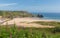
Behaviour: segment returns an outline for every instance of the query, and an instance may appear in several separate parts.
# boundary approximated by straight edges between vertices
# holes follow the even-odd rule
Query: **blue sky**
[[[34,12],[60,12],[60,0],[0,0],[0,10],[21,10]]]

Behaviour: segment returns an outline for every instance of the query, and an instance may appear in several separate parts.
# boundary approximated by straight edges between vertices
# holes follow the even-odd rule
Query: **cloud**
[[[0,4],[0,7],[11,6],[12,5],[16,5],[18,3],[10,3],[8,4]]]

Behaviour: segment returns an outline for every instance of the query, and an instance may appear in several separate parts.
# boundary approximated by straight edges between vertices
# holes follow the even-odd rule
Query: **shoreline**
[[[14,24],[16,24],[16,26],[20,27],[18,26],[22,27],[20,26],[25,27],[35,27],[38,28],[36,27],[41,28],[52,28],[56,26],[52,26],[46,25],[44,26],[40,24],[32,23],[33,22],[41,21],[48,22],[55,22],[55,20],[44,19],[40,18],[34,18],[28,17],[22,18],[23,17],[19,18],[14,18],[14,19],[3,22],[1,25],[10,25],[10,26]]]
[[[13,19],[2,23],[3,25],[7,23],[10,24],[14,24],[14,23],[18,24],[22,22],[30,22],[39,21],[50,22],[60,22],[58,19],[58,21],[56,20],[49,19],[37,18],[26,17],[24,18],[15,18]]]
[[[21,21],[29,21],[27,22],[36,21],[51,21],[60,22],[60,20],[56,19],[50,19],[44,18],[32,17],[22,17],[20,18],[15,18],[11,19],[16,21],[18,21],[16,20]],[[1,19],[0,19],[0,22],[4,22],[5,21],[10,19]],[[10,20],[10,21],[11,21],[11,20]]]
[[[53,21],[60,22],[60,20],[58,19],[52,19],[44,18],[32,17],[24,17],[25,19],[28,18],[29,20],[32,19],[39,21]],[[22,19],[23,19],[23,18],[22,17]]]

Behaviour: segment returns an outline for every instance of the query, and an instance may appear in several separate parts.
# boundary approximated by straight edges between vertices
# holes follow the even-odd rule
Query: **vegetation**
[[[52,25],[57,27],[53,28],[32,28],[34,27],[30,28],[18,27],[14,24],[14,25],[9,26],[8,24],[3,26],[4,25],[0,25],[0,38],[60,38],[60,22],[42,22],[38,21],[36,22],[32,22],[35,23],[45,25]],[[20,17],[33,17],[33,15],[27,12],[23,11],[0,11],[0,16],[4,16],[2,17],[7,18]],[[39,14],[38,16],[40,17]]]
[[[40,17],[43,17],[43,15],[38,15],[37,13],[36,15],[32,14],[26,11],[0,11],[0,16],[3,16],[4,18],[14,18],[14,17],[39,17],[40,18]],[[36,15],[37,15],[37,16]]]
[[[56,21],[49,22],[39,21],[35,21],[31,23],[35,23],[43,25],[55,26],[60,26],[60,22],[54,22]]]
[[[50,28],[32,28],[34,27],[30,28],[18,27],[14,24],[15,25],[10,26],[6,25],[6,26],[1,25],[3,26],[0,26],[0,38],[60,38],[60,27]]]
[[[25,11],[0,11],[0,16],[2,16],[6,18],[10,18],[17,17],[30,17],[34,16],[30,13]]]

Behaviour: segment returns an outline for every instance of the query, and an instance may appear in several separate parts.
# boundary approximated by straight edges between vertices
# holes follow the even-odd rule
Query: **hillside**
[[[28,12],[24,11],[0,11],[0,16],[6,17],[7,18],[18,17],[32,17],[33,15]]]
[[[37,15],[37,16],[26,11],[0,11],[0,16],[4,17],[5,18],[9,18],[20,17],[42,17],[42,15]]]

